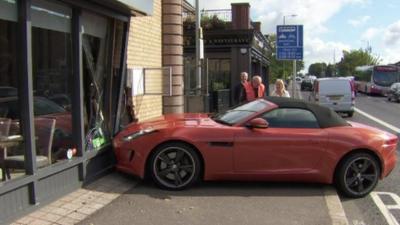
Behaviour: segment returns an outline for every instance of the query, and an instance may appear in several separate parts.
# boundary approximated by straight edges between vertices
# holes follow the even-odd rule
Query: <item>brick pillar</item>
[[[232,18],[232,28],[235,29],[251,29],[250,18],[250,4],[248,3],[233,3],[231,4]]]
[[[261,22],[253,22],[253,25],[252,23],[254,30],[261,32]]]
[[[184,76],[183,67],[183,32],[182,9],[183,0],[162,0],[162,34],[163,38],[162,49],[162,55],[163,67],[172,67],[172,97],[163,97],[163,113],[184,113],[184,91],[183,74]]]

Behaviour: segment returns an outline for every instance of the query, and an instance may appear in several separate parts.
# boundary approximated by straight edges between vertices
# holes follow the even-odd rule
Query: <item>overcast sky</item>
[[[372,50],[372,54],[382,59],[383,64],[396,62],[400,61],[400,0],[284,0],[252,0],[248,1],[228,0],[200,0],[200,9],[230,9],[230,4],[234,2],[249,2],[251,6],[251,20],[262,22],[262,32],[268,34],[276,32],[276,25],[283,24],[283,15],[289,15],[296,14],[296,17],[286,17],[286,24],[303,24],[305,29],[304,36],[304,59],[306,67],[315,62],[324,62],[329,63],[338,62],[342,56],[342,50],[366,48],[370,46]],[[189,2],[194,2],[194,0],[189,0]]]

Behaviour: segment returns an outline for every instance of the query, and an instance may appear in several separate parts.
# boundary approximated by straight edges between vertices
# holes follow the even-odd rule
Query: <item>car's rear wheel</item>
[[[363,197],[370,193],[374,189],[377,184],[379,179],[380,169],[379,164],[375,158],[369,154],[365,153],[356,153],[349,156],[343,160],[338,169],[336,175],[336,184],[340,192],[348,197],[352,197],[356,198]]]
[[[152,156],[151,161],[151,175],[154,182],[160,187],[165,189],[174,190],[181,190],[187,188],[192,185],[199,180],[201,167],[200,160],[198,155],[193,148],[185,144],[181,143],[169,143],[159,147]]]

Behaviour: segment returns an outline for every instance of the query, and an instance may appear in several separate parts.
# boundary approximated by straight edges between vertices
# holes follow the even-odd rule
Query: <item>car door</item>
[[[270,127],[262,129],[251,129],[244,126],[236,132],[234,143],[234,168],[236,172],[243,173],[275,173],[292,174],[307,173],[316,169],[325,150],[324,149],[327,143],[326,131],[320,129],[317,120],[312,112],[305,109],[291,108],[278,108],[259,116],[267,121]]]

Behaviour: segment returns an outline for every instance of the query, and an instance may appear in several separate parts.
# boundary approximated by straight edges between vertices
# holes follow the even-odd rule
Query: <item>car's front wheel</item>
[[[346,114],[348,114],[348,117],[353,117],[354,113],[354,111],[350,111]]]
[[[181,190],[187,188],[192,185],[199,180],[201,167],[200,160],[198,155],[193,148],[188,145],[181,143],[168,143],[157,148],[151,158],[150,162],[150,169],[152,178],[155,183],[160,187],[165,189],[174,190]]]
[[[345,158],[341,163],[338,168],[336,175],[336,185],[341,193],[349,197],[357,198],[366,196],[368,194],[374,189],[378,182],[380,173],[380,169],[378,161],[374,157],[369,154],[365,153],[355,153]]]

